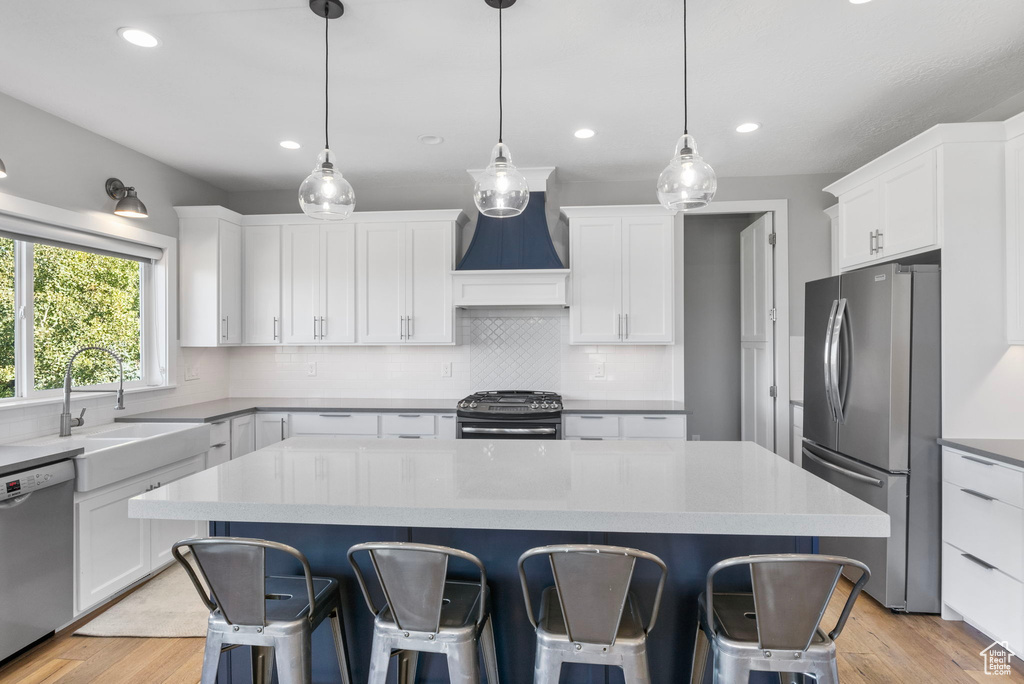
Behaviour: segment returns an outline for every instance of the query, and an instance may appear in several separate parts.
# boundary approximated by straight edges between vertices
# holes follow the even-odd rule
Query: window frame
[[[0,194],[0,227],[6,218],[29,219],[68,229],[67,248],[75,249],[74,236],[78,233],[93,239],[98,235],[133,242],[162,250],[162,256],[151,263],[142,262],[140,270],[140,379],[126,382],[125,392],[168,389],[176,386],[176,346],[171,343],[177,339],[176,311],[177,240],[172,237],[142,229],[112,216],[89,215]],[[58,402],[62,399],[62,389],[36,390],[34,374],[34,341],[33,242],[30,237],[20,241],[15,235],[15,397],[0,398],[0,410],[27,404]],[[97,397],[104,396],[99,390],[117,389],[116,382],[83,386],[75,385],[75,390],[97,390]],[[91,251],[87,246],[82,251]]]

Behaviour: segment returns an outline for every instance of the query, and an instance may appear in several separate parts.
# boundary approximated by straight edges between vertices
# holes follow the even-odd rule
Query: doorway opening
[[[688,421],[689,439],[753,441],[779,454],[788,452],[788,441],[777,431],[777,408],[779,404],[778,331],[774,215],[770,212],[703,214],[685,216],[683,231],[684,247],[684,329],[686,405],[693,412]]]

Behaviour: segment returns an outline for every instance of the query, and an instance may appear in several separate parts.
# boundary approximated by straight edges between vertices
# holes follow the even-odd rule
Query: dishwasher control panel
[[[71,461],[62,461],[33,469],[3,476],[0,491],[0,502],[26,495],[34,491],[53,485],[68,481],[74,478],[74,467]]]

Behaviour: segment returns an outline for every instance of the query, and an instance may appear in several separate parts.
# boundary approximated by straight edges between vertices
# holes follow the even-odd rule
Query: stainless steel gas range
[[[510,390],[477,392],[460,401],[457,408],[457,439],[531,439],[552,440],[561,439],[562,396],[552,392]]]

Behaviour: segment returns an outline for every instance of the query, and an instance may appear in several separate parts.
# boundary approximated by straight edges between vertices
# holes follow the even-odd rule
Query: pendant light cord
[[[329,5],[325,5],[325,149],[329,149],[329,128],[328,124],[329,118],[329,36],[330,14],[330,9]]]
[[[502,12],[504,0],[500,0],[498,10],[499,8],[499,143],[503,143],[503,37]]]
[[[687,64],[687,1],[683,0],[683,53],[684,99],[684,134],[688,134],[688,87]]]

